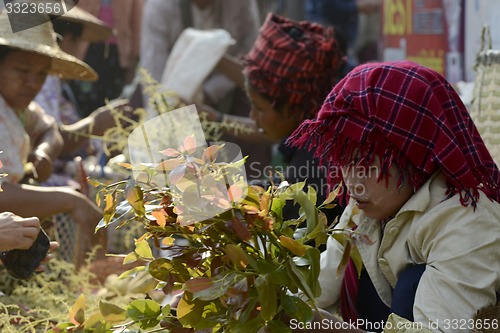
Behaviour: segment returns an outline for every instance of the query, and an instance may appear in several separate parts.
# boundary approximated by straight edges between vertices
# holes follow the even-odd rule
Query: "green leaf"
[[[215,277],[211,279],[205,278],[197,278],[200,279],[206,279],[211,281],[209,283],[205,281],[201,281],[201,285],[194,286],[196,290],[193,292],[193,299],[198,299],[206,301],[209,301],[217,299],[221,297],[227,293],[229,288],[237,286],[240,281],[245,281],[245,276],[241,274],[235,273],[230,273],[228,274],[215,276]],[[189,286],[188,285],[189,289],[185,288],[187,290],[194,289]],[[183,286],[186,287],[186,284]],[[207,287],[203,289],[203,287]]]
[[[291,328],[281,321],[279,320],[273,320],[267,323],[267,325],[268,331],[271,333],[285,333],[292,332]]]
[[[99,309],[102,316],[107,322],[120,322],[126,320],[127,316],[126,315],[126,310],[121,308],[118,306],[103,299],[101,299],[99,303]]]
[[[131,179],[127,184],[125,190],[125,196],[127,201],[134,210],[136,214],[140,216],[144,216],[145,212],[143,192],[141,188],[135,184],[135,181]]]
[[[135,321],[137,321],[142,329],[146,329],[155,327],[159,322],[158,316],[162,315],[161,314],[161,306],[156,302],[152,300],[148,299],[142,300],[134,300],[125,308],[127,317]]]
[[[138,266],[134,268],[126,271],[121,274],[118,278],[119,279],[123,279],[130,276],[134,275],[139,272],[146,270],[146,266]]]
[[[131,252],[125,257],[122,264],[124,265],[129,264],[135,262],[139,259],[139,257],[135,252]]]
[[[135,253],[141,258],[147,260],[154,260],[154,258],[150,246],[146,240],[141,240],[143,241],[136,242],[135,247],[136,245]]]
[[[361,276],[361,273],[363,268],[363,264],[361,256],[357,247],[355,246],[354,246],[351,252],[351,259],[352,259],[354,263],[359,277]]]
[[[231,244],[229,244],[225,246],[225,252],[230,262],[236,267],[243,269],[247,266],[249,262],[249,258],[248,254],[237,245]]]
[[[273,319],[277,312],[277,306],[278,302],[276,289],[274,283],[269,279],[269,275],[265,274],[258,277],[255,281],[255,286],[259,296],[259,302],[261,306],[261,316],[265,321],[269,321]]]
[[[177,309],[177,317],[181,324],[185,327],[195,327],[199,323],[202,318],[204,307],[207,302],[196,299],[188,299],[187,293],[185,293],[179,302]]]
[[[292,259],[291,257],[287,262],[287,270],[290,277],[300,289],[301,290],[303,291],[307,298],[311,300],[315,298],[314,294],[307,283],[303,283],[306,279],[306,278],[300,270],[295,264]]]
[[[307,197],[309,201],[311,201],[316,207],[317,199],[317,193],[314,187],[310,186],[308,186]]]
[[[317,209],[314,203],[309,199],[307,194],[302,190],[305,183],[303,182],[294,184],[287,188],[283,195],[280,195],[280,198],[285,199],[292,199],[300,205],[300,211],[304,213],[307,223],[307,234],[311,233],[316,227],[319,221],[318,216]]]
[[[321,294],[321,288],[319,284],[318,278],[320,273],[320,249],[311,247],[307,250],[307,254],[305,256],[309,261],[310,265],[308,271],[306,282],[309,286],[312,292],[315,297],[319,297]]]
[[[314,314],[311,307],[301,299],[299,297],[290,295],[282,294],[281,299],[281,304],[285,312],[289,317],[294,318],[302,322],[308,322],[313,320]]]
[[[228,329],[224,332],[239,333],[255,333],[264,326],[265,323],[261,317],[256,317],[251,319],[247,320],[234,321],[229,324]]]
[[[277,217],[280,222],[283,218],[282,211],[286,203],[286,201],[281,199],[282,198],[273,198],[271,205],[271,210]]]
[[[341,260],[338,266],[337,271],[337,276],[339,276],[344,270],[347,267],[348,263],[351,253],[352,245],[351,241],[348,240],[345,245],[344,247],[344,251],[342,255]]]

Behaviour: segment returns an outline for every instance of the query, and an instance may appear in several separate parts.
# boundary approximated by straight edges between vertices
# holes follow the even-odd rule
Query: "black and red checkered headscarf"
[[[250,51],[243,59],[245,66],[245,73],[252,88],[268,99],[274,108],[281,107],[287,105],[291,113],[302,118],[314,118],[320,108],[323,101],[335,82],[339,67],[343,64],[344,58],[334,34],[333,29],[309,22],[295,22],[283,17],[270,13],[261,28],[259,36]]]
[[[490,199],[500,202],[500,173],[482,140],[467,110],[450,84],[438,73],[420,65],[407,61],[368,64],[357,67],[336,85],[325,101],[316,120],[306,121],[295,131],[290,139],[291,144],[316,150],[314,154],[330,167],[340,167],[357,157],[367,164],[372,162],[375,154],[381,158],[382,171],[387,177],[387,170],[394,162],[400,170],[407,170],[410,166],[413,171],[409,180],[415,188],[420,187],[431,175],[439,170],[443,173],[447,180],[449,196],[459,192],[462,205],[466,206],[470,204],[475,208],[481,189]],[[334,177],[330,179],[330,183],[335,183],[340,180]],[[359,155],[354,157],[356,151]]]

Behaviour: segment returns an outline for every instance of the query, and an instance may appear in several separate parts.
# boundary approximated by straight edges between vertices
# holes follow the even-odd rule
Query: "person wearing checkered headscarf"
[[[270,13],[261,28],[259,36],[250,51],[244,58],[245,68],[244,72],[250,86],[267,99],[277,111],[286,105],[290,113],[301,119],[311,118],[315,116],[319,110],[322,102],[336,81],[339,70],[345,61],[345,55],[334,32],[333,28],[326,27],[306,21],[298,22]]]
[[[318,299],[318,306],[325,307],[338,303],[344,320],[362,320],[367,331],[377,321],[389,322],[395,326],[407,321],[414,321],[427,327],[431,323],[441,332],[457,332],[456,328],[445,325],[450,320],[471,320],[477,310],[497,303],[500,287],[500,174],[459,96],[445,79],[435,71],[409,61],[364,64],[356,68],[335,86],[325,101],[316,119],[304,122],[289,139],[289,143],[310,150],[328,167],[331,184],[344,179],[350,199],[337,228],[355,228],[353,242],[359,251],[362,264],[357,266],[351,259],[337,279],[333,279],[341,262],[343,247],[333,238],[329,240],[327,249],[322,255],[322,269],[319,279],[323,292]],[[377,171],[372,174],[359,172],[375,165]],[[423,328],[417,332],[432,332]]]
[[[279,144],[272,163],[273,167],[280,171],[289,183],[306,181],[307,185],[313,186],[318,194],[318,203],[326,198],[327,188],[323,173],[318,163],[307,150],[287,147],[284,142],[303,120],[314,117],[320,109],[321,104],[333,85],[345,60],[343,50],[333,29],[305,21],[298,22],[270,13],[261,27],[259,35],[251,50],[243,59],[246,91],[252,105],[250,116],[266,137]],[[284,210],[284,216],[296,216],[298,208],[286,206]],[[342,211],[340,207],[327,212],[332,222]]]

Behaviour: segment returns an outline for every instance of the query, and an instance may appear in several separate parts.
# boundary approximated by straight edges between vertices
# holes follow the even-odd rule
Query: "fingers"
[[[16,249],[26,249],[30,247],[37,237],[40,230],[40,223],[39,219],[35,217],[23,218],[11,213],[4,213],[6,212],[0,214],[0,250],[2,251]]]
[[[55,252],[54,251],[60,247],[59,243],[55,241],[52,241],[50,242],[49,253]]]

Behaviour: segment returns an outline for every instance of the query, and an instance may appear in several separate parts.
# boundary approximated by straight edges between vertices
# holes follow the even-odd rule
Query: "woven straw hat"
[[[13,33],[7,13],[3,10],[0,14],[0,45],[8,46],[12,48],[35,53],[47,56],[52,59],[51,66],[48,73],[64,79],[75,80],[96,80],[98,77],[97,73],[89,66],[75,57],[63,52],[59,47],[57,43],[56,36],[48,17],[46,17],[45,23],[17,32]],[[40,16],[32,14],[22,16],[22,19],[26,21],[27,26],[30,26],[30,21],[36,22],[40,22]]]
[[[63,16],[56,18],[56,20],[65,20],[75,22],[83,25],[84,27],[82,38],[83,40],[91,42],[100,42],[106,40],[113,35],[113,31],[111,27],[93,15],[86,11],[76,6],[70,10],[66,12]]]

